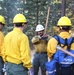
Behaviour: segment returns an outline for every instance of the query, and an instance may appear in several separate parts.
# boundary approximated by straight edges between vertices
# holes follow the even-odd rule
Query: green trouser
[[[2,57],[0,55],[0,75],[4,75],[2,68],[4,67],[4,63]]]
[[[28,75],[28,69],[23,66],[23,64],[16,64],[8,62],[6,65],[6,71],[7,75]]]

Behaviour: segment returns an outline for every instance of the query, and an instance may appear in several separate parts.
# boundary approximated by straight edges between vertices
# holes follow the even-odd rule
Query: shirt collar
[[[72,36],[67,32],[62,32],[58,35],[61,36],[63,38],[70,38]]]
[[[21,32],[23,31],[19,28],[14,28],[13,31],[16,31]]]

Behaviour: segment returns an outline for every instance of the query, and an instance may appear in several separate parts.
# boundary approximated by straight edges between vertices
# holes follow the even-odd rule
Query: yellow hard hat
[[[26,23],[27,21],[24,15],[22,14],[18,14],[14,16],[16,17],[13,18],[13,23]]]
[[[0,17],[0,22],[5,25],[5,19],[1,14]]]
[[[57,26],[72,26],[71,21],[68,17],[64,16],[65,17],[61,17],[58,22]]]

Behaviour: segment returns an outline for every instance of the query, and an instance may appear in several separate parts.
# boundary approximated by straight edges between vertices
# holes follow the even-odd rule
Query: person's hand
[[[34,37],[40,39],[41,38],[40,35],[38,35]]]
[[[34,69],[32,67],[29,71],[30,75],[34,75]]]
[[[37,36],[33,37],[31,41],[32,41],[33,44],[35,44],[39,42],[41,38],[39,37],[41,36]]]
[[[45,34],[41,37],[49,37],[47,36],[49,35]]]
[[[46,34],[45,34],[40,38],[43,40],[47,40],[48,39],[48,35]]]

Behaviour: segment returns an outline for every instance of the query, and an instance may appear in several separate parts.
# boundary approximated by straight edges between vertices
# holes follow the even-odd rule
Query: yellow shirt
[[[40,39],[40,36],[36,36],[32,38],[32,42],[34,46],[35,50],[35,52],[47,52],[47,41],[45,40]]]
[[[54,54],[56,53],[56,49],[58,42],[55,38],[51,38],[48,42],[47,48],[47,52],[49,57],[52,58],[53,54]],[[66,38],[70,38],[71,37],[69,33],[67,32],[62,32],[58,35],[64,39]],[[74,42],[71,46],[71,49],[74,50]],[[67,47],[64,47],[65,50]]]
[[[3,35],[2,31],[0,31],[0,57],[2,54],[1,55],[2,49],[1,49],[4,39],[4,33]]]
[[[3,57],[4,61],[11,62],[17,64],[23,63],[23,65],[29,69],[32,67],[31,59],[30,50],[28,37],[18,28],[14,28],[14,30],[7,34],[4,39],[3,51],[2,54],[3,52]]]

